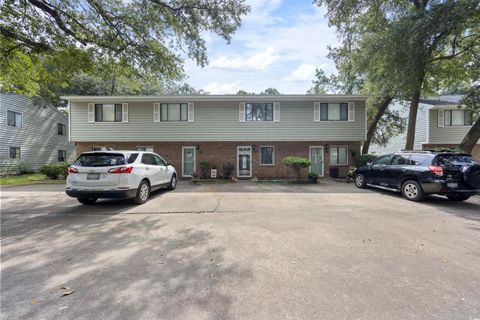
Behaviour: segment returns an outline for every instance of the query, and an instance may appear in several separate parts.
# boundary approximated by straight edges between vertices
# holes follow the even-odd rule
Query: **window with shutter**
[[[156,122],[160,122],[160,103],[154,103],[154,104],[153,121]]]
[[[320,104],[319,102],[315,102],[314,105],[314,121],[320,121]]]
[[[240,102],[239,105],[239,122],[245,122],[245,104],[244,102]]]
[[[188,105],[188,122],[194,122],[194,104],[193,102],[189,102]]]
[[[276,122],[280,122],[280,104],[279,102],[275,102],[274,104],[273,121]]]
[[[122,103],[122,122],[127,122],[129,121],[128,112],[128,103]]]

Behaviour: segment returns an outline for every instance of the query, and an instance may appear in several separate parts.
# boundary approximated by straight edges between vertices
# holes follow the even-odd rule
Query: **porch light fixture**
[[[255,151],[256,150],[256,146],[254,143],[252,146],[252,151]]]
[[[325,152],[329,152],[329,145],[327,144],[324,146]]]
[[[196,146],[196,150],[200,150],[200,145],[197,144]]]

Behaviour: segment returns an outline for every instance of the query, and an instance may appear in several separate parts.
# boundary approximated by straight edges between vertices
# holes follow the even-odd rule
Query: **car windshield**
[[[475,162],[472,157],[467,155],[462,155],[446,154],[444,155],[439,155],[436,157],[436,161],[438,165],[443,166],[459,165],[468,164],[474,164]]]
[[[87,167],[99,167],[112,166],[123,165],[127,164],[124,154],[106,153],[93,153],[91,154],[82,154],[75,163],[74,166]]]

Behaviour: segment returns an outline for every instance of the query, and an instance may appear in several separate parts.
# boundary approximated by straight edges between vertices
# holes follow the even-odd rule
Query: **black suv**
[[[359,188],[370,186],[402,193],[407,200],[420,201],[427,195],[432,194],[444,195],[452,201],[463,201],[468,199],[471,195],[480,194],[480,165],[475,162],[469,154],[446,152],[433,152],[425,151],[419,152],[407,151],[381,156],[367,166],[356,169],[354,173],[355,184]]]

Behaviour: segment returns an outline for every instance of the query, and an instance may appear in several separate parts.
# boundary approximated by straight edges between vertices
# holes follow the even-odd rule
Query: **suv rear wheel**
[[[97,200],[97,198],[77,198],[77,200],[81,203],[85,205],[90,205],[94,204]]]
[[[366,183],[364,175],[360,174],[356,174],[354,178],[355,184],[357,188],[364,188],[366,187]]]
[[[469,199],[471,197],[468,195],[455,194],[451,195],[447,195],[447,198],[452,201],[464,201]]]
[[[425,193],[421,187],[419,183],[413,180],[408,180],[403,183],[402,188],[402,193],[404,197],[408,200],[413,201],[421,201],[425,197]]]
[[[137,193],[133,201],[136,204],[141,204],[145,203],[148,199],[150,195],[150,187],[149,183],[146,180],[142,180],[137,190]]]

